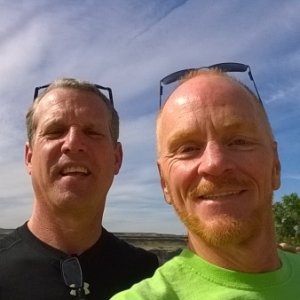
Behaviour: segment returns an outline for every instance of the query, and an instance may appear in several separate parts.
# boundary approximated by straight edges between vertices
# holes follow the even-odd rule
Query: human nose
[[[65,136],[62,147],[62,151],[63,153],[72,152],[78,152],[85,151],[85,146],[84,139],[83,135],[78,128],[70,128],[66,135]]]
[[[198,173],[202,175],[208,175],[217,176],[221,175],[230,170],[233,168],[233,163],[231,159],[224,146],[216,142],[208,142],[203,153],[201,157],[201,161],[198,168]]]

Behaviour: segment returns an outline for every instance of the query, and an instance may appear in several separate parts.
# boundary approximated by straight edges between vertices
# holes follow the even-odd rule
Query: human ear
[[[277,142],[275,140],[273,143],[273,154],[274,158],[272,174],[272,184],[273,190],[278,190],[281,184],[281,166],[279,158],[277,146]]]
[[[172,203],[172,201],[169,193],[168,188],[163,175],[159,161],[157,161],[157,165],[159,173],[160,179],[160,184],[163,191],[164,198],[167,203],[171,205]]]
[[[116,175],[118,174],[122,164],[123,159],[123,155],[122,144],[119,142],[118,141],[115,147],[115,167],[114,174]]]
[[[28,141],[25,145],[25,163],[28,174],[31,175],[32,173],[32,156],[33,154],[31,146]]]

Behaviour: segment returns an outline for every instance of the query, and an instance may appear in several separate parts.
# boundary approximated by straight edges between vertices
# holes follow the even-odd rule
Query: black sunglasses
[[[73,256],[61,261],[61,270],[64,281],[65,284],[73,290],[74,294],[78,300],[86,300],[84,288],[83,284],[83,280],[82,271],[79,260],[76,256]]]
[[[217,69],[223,72],[244,72],[248,71],[249,79],[253,82],[256,93],[259,100],[262,105],[263,105],[262,101],[257,88],[256,84],[252,75],[250,66],[245,64],[230,62],[226,62],[228,63],[220,63],[212,65],[205,67],[194,68],[184,69],[170,74],[160,80],[160,99],[159,106],[161,109],[162,101],[163,89],[163,85],[167,85],[174,82],[179,80],[184,76],[190,72],[199,70],[204,69]]]
[[[108,94],[109,97],[108,98],[112,106],[114,106],[112,91],[112,89],[111,88],[102,86],[97,84],[93,84],[99,91],[104,90],[109,93]],[[41,90],[48,88],[51,84],[46,84],[46,85],[35,87],[34,91],[34,95],[33,102],[37,98]]]

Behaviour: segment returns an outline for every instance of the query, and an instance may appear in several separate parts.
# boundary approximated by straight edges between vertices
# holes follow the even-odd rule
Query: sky
[[[14,228],[22,224],[30,217],[33,196],[30,177],[26,172],[24,161],[24,145],[26,141],[25,114],[32,101],[34,87],[45,84],[62,77],[73,77],[112,87],[115,105],[120,114],[121,126],[120,140],[123,144],[124,156],[123,166],[108,195],[103,224],[108,230],[118,232],[149,232],[183,234],[185,230],[171,207],[165,202],[161,191],[156,163],[155,144],[155,117],[158,111],[160,79],[172,72],[185,68],[205,66],[222,62],[239,62],[250,65],[261,96],[269,116],[279,148],[282,167],[282,184],[280,190],[275,192],[274,201],[280,200],[282,196],[294,192],[300,194],[300,33],[300,0],[213,1],[195,0],[101,0],[48,0],[14,1],[0,0],[0,195],[0,228]]]

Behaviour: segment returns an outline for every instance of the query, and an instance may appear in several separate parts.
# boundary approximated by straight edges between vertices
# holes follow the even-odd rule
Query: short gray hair
[[[56,88],[70,88],[79,90],[88,91],[92,92],[99,96],[105,103],[107,108],[110,115],[110,131],[113,142],[115,145],[118,141],[119,135],[119,116],[116,110],[111,102],[94,84],[87,81],[82,81],[77,79],[71,78],[61,78],[63,79],[58,79],[53,82],[41,93],[35,98],[26,115],[26,119],[27,137],[29,144],[31,145],[34,137],[37,125],[37,121],[35,119],[35,112],[42,98],[50,91]]]

